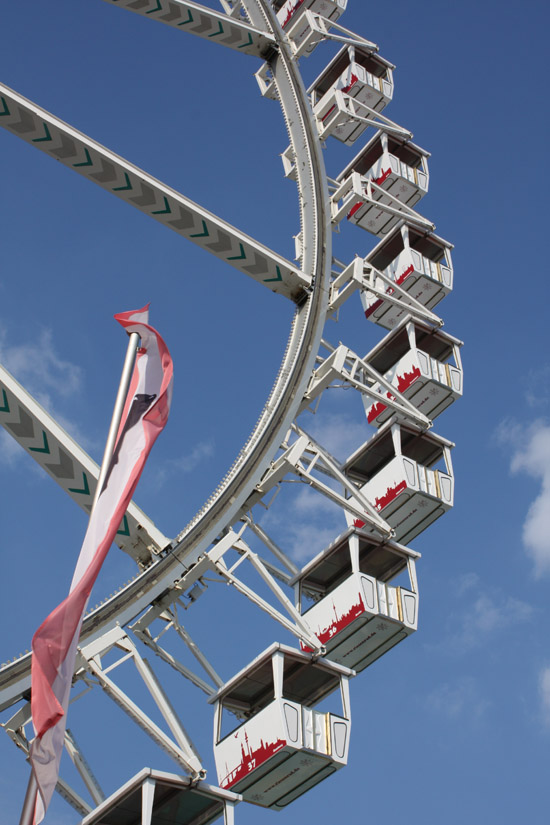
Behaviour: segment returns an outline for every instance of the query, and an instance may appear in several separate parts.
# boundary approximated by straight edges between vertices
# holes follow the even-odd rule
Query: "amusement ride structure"
[[[428,153],[412,142],[412,134],[381,113],[393,97],[393,65],[378,54],[378,46],[340,25],[348,0],[221,0],[221,12],[186,0],[106,0],[114,5],[249,56],[262,95],[281,107],[290,142],[282,154],[284,173],[297,186],[300,218],[293,263],[5,86],[0,86],[0,126],[292,302],[294,314],[283,360],[259,419],[233,465],[200,510],[173,540],[133,503],[125,515],[116,544],[135,560],[135,577],[85,616],[73,686],[101,689],[176,762],[177,774],[146,769],[106,799],[71,730],[65,734],[65,747],[83,781],[86,795],[60,778],[57,789],[81,815],[83,825],[140,822],[205,825],[223,815],[230,824],[238,801],[280,810],[347,763],[350,734],[350,680],[416,630],[418,621],[417,552],[406,545],[453,505],[452,443],[433,432],[432,421],[462,394],[461,341],[446,333],[434,309],[453,287],[451,244],[434,234],[434,225],[414,209],[429,187]],[[296,646],[274,642],[226,683],[191,636],[180,611],[208,590],[211,579],[227,582],[296,638]],[[97,484],[99,466],[1,365],[0,424],[80,506],[89,513]],[[302,569],[260,524],[260,515],[288,480],[306,484],[342,510],[342,530],[326,548],[314,548]],[[356,390],[365,406],[365,439],[343,464],[308,432],[303,413],[316,409],[325,390],[336,386]],[[206,695],[213,708],[216,782],[207,785],[199,753],[144,653],[153,654]],[[0,708],[6,733],[26,755],[31,737],[30,654],[4,664],[0,671]],[[326,324],[350,298],[381,331],[383,340],[366,355],[329,342]],[[333,235],[345,221],[379,239],[370,253],[343,261],[332,250]],[[166,723],[163,729],[116,681],[116,666],[130,660]],[[366,143],[334,178],[326,174],[322,145],[332,139],[354,148]],[[298,62],[328,45],[339,50],[307,90],[302,80]],[[176,638],[198,666],[198,672],[172,653],[167,637]],[[263,586],[255,590],[237,568],[243,563],[259,577]],[[338,711],[321,709],[325,700],[340,696]],[[357,231],[357,245],[364,248],[369,235]]]

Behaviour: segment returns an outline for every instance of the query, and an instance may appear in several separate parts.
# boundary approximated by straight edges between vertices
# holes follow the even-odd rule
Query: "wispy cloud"
[[[338,460],[343,461],[372,435],[372,431],[369,427],[365,417],[354,417],[349,414],[328,414],[316,417],[310,422],[307,418],[300,419],[300,423],[304,425],[313,438]]]
[[[550,667],[545,667],[539,675],[539,686],[538,684],[542,720],[545,725],[550,728]]]
[[[25,452],[21,446],[4,430],[0,430],[0,452],[2,456],[2,465],[9,467],[14,467],[25,454]]]
[[[522,539],[525,550],[534,562],[536,576],[550,574],[550,427],[545,421],[537,420],[527,428],[522,428],[514,422],[503,422],[498,433],[499,441],[514,445],[511,462],[511,473],[525,473],[540,482],[540,491],[528,509],[523,526]]]
[[[48,329],[43,329],[38,334],[37,340],[23,344],[9,345],[6,340],[6,335],[0,336],[0,362],[21,382],[26,382],[33,392],[41,392],[54,391],[62,396],[67,397],[80,390],[82,382],[82,371],[80,367],[62,358],[57,354],[53,341],[52,331]]]
[[[8,337],[5,330],[0,330],[0,362],[13,376],[54,419],[64,429],[86,450],[99,449],[98,445],[83,432],[75,422],[69,419],[58,410],[58,398],[68,399],[72,396],[82,392],[83,378],[81,368],[70,361],[60,357],[56,350],[51,329],[42,329],[34,341],[17,344],[8,343]],[[2,448],[4,460],[12,466],[22,461],[26,463],[25,453],[8,434],[2,431]],[[34,463],[28,463],[28,467],[34,467]]]
[[[428,696],[426,703],[428,708],[450,719],[456,719],[465,713],[469,719],[482,717],[490,703],[481,696],[477,682],[473,677],[465,676],[452,683],[444,683],[435,688]]]
[[[456,593],[461,605],[458,610],[453,610],[450,616],[451,632],[444,641],[445,649],[452,653],[465,653],[475,648],[485,646],[490,638],[507,629],[529,621],[533,618],[535,610],[532,606],[512,596],[507,595],[499,589],[484,585],[475,573],[467,573],[459,581]]]
[[[529,406],[533,408],[538,408],[547,407],[550,403],[550,365],[546,365],[535,369],[530,369],[523,378],[523,382],[525,387],[525,398]]]
[[[464,574],[459,577],[455,585],[456,591],[459,596],[478,587],[479,583],[479,578],[478,573],[470,572]]]
[[[214,440],[206,440],[196,443],[191,451],[179,457],[166,460],[157,473],[156,480],[157,484],[162,484],[170,477],[174,475],[184,475],[190,473],[203,461],[213,456],[215,449]]]
[[[267,532],[274,537],[286,553],[299,562],[312,558],[334,540],[338,534],[346,530],[346,523],[341,509],[328,498],[306,486],[293,485],[293,495],[284,501],[277,501],[277,506],[267,512],[262,520],[262,525]]]

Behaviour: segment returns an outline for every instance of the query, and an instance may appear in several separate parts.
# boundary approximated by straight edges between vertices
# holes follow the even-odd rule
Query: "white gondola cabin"
[[[276,11],[278,22],[297,47],[303,41],[310,29],[305,14],[308,10],[321,16],[328,20],[336,21],[346,9],[348,0],[272,0],[272,5]]]
[[[454,444],[430,431],[424,431],[411,422],[398,422],[394,416],[344,463],[342,470],[353,480],[360,483],[360,489],[384,519],[396,531],[395,540],[405,545],[453,506],[454,481],[450,451]],[[362,527],[366,525],[346,513],[347,522]]]
[[[202,781],[195,782],[191,778],[145,768],[104,801],[82,820],[80,825],[130,825],[134,823],[145,825],[209,825],[223,817],[224,825],[234,825],[234,807],[242,798],[236,794],[210,785]]]
[[[407,218],[407,207],[412,209],[428,190],[429,177],[427,161],[429,153],[405,139],[379,131],[373,137],[337,177],[338,188],[333,196],[334,218],[338,223],[345,214],[348,220],[375,235],[383,237],[401,220]],[[371,188],[369,182],[374,184]]]
[[[362,291],[361,298],[366,318],[388,329],[392,328],[408,314],[408,295],[430,311],[453,289],[453,268],[451,256],[452,244],[431,233],[425,233],[405,223],[401,226],[397,226],[375,248],[365,259],[365,264],[372,266],[400,288],[399,292],[380,278],[374,279],[378,291],[401,299],[399,304],[368,291]]]
[[[433,420],[462,394],[463,374],[460,353],[461,341],[446,333],[425,323],[412,320],[409,315],[392,331],[363,359],[381,374],[422,413]],[[368,422],[379,428],[394,412],[383,400],[386,396],[393,398],[385,388],[376,383],[373,389],[383,397],[375,402],[365,394],[363,398]]]
[[[394,86],[392,70],[395,66],[366,46],[357,45],[353,48],[343,47],[309,88],[314,114],[319,123],[323,136],[331,135],[347,144],[353,144],[369,125],[350,117],[350,109],[337,93],[342,93],[376,113],[381,112],[392,99]],[[360,116],[368,117],[370,113],[359,106],[356,111]]]
[[[418,590],[415,566],[418,553],[392,541],[382,541],[355,527],[351,527],[303,568],[293,581],[295,587],[297,606],[311,629],[324,645],[329,659],[352,668],[357,672],[361,671],[417,629],[418,613]],[[404,587],[393,583],[399,575],[408,579]],[[310,598],[316,600],[312,606],[308,606]],[[302,649],[308,651],[307,647],[301,642]]]
[[[348,678],[354,675],[352,670],[324,659],[312,660],[311,656],[276,642],[248,666],[223,686],[209,701],[215,703],[214,754],[220,787],[240,793],[245,800],[268,808],[281,809],[347,763],[350,728],[349,695]],[[342,715],[317,711],[313,707],[340,687]],[[224,735],[222,731],[223,714],[228,711],[246,719],[239,726]]]

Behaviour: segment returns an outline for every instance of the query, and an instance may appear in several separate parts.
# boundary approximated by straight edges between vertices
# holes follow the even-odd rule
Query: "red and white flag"
[[[148,306],[141,310],[119,314],[114,317],[129,333],[138,332],[141,340],[114,451],[100,495],[92,512],[67,598],[49,615],[36,632],[32,640],[31,707],[35,737],[30,748],[30,761],[37,787],[34,809],[33,825],[37,825],[43,820],[57,782],[66,726],[66,716],[79,636],[84,612],[94,583],[132,497],[148,455],[157,437],[166,424],[171,400],[173,368],[170,354],[162,338],[148,323]]]

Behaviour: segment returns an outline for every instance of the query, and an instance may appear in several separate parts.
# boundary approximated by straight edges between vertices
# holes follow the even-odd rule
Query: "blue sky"
[[[447,331],[464,340],[465,396],[436,421],[435,431],[454,441],[455,508],[411,544],[419,552],[420,630],[352,682],[352,742],[348,766],[279,815],[241,804],[237,823],[294,822],[306,816],[319,824],[406,816],[410,823],[547,822],[547,767],[550,742],[550,654],[546,632],[550,559],[550,380],[547,274],[545,270],[548,115],[545,103],[547,8],[542,2],[393,3],[390,8],[351,0],[341,23],[379,44],[381,54],[396,64],[395,93],[386,115],[414,132],[414,141],[430,151],[430,190],[418,210],[436,223],[438,234],[454,243],[455,290],[439,307]],[[153,452],[135,499],[169,537],[180,531],[226,471],[257,419],[283,353],[291,317],[291,306],[2,130],[0,137],[3,276],[0,285],[0,360],[99,461],[126,344],[112,314],[151,302],[151,320],[163,333],[173,354],[176,379],[171,421]],[[102,3],[31,0],[2,9],[1,81],[290,258],[299,217],[295,189],[283,176],[279,155],[288,144],[278,104],[261,98],[253,75],[260,63]],[[3,577],[1,662],[29,647],[33,631],[66,592],[85,528],[85,515],[4,436],[0,468]],[[274,640],[292,640],[228,589],[214,585],[184,618],[226,679]],[[108,793],[146,764],[171,771],[173,765],[100,695],[71,707],[70,725]],[[267,515],[279,541],[302,563],[344,528],[344,518],[317,499],[301,493]],[[335,390],[325,394],[318,417],[308,425],[343,460],[369,433],[358,396]],[[158,668],[215,781],[211,747],[211,710],[198,692]],[[17,821],[29,770],[6,735],[0,739],[0,792],[7,822]],[[364,320],[357,297],[327,329],[327,338],[365,354],[384,333]],[[335,239],[335,255],[345,260],[368,252],[376,243],[366,233],[348,226]],[[114,550],[98,584],[98,601],[132,574],[125,558]],[[308,84],[328,61],[335,48],[325,44],[300,66]],[[355,150],[327,142],[326,169],[335,177]],[[51,825],[76,823],[77,815],[57,797],[46,820]],[[129,672],[122,680],[138,696],[140,688]]]

